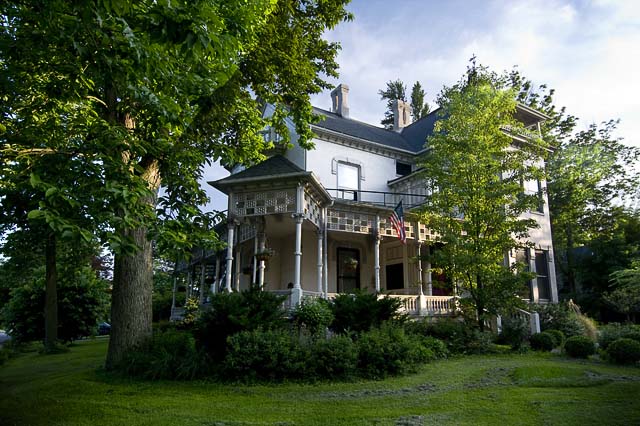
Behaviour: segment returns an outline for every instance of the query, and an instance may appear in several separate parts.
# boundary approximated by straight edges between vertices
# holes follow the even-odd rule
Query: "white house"
[[[394,129],[388,130],[351,119],[349,115],[347,85],[340,85],[331,93],[333,110],[314,109],[324,119],[313,126],[315,150],[305,150],[294,142],[298,139],[291,129],[293,148],[276,148],[267,160],[250,168],[233,170],[231,176],[209,183],[228,195],[227,250],[195,260],[201,264],[200,288],[204,288],[207,275],[214,291],[229,291],[245,289],[254,281],[264,289],[289,295],[290,303],[297,303],[304,297],[329,297],[333,294],[357,289],[388,293],[403,299],[406,310],[421,315],[449,313],[453,308],[455,296],[446,279],[431,273],[431,265],[419,256],[437,248],[437,237],[423,224],[408,219],[405,224],[406,244],[401,243],[388,218],[401,199],[406,212],[421,204],[426,194],[422,178],[416,170],[417,157],[424,152],[426,138],[432,132],[437,116],[435,112],[410,124],[410,106],[401,100],[395,103]],[[549,215],[544,188],[546,182],[536,182],[524,189],[539,192],[543,202],[538,210],[528,213],[541,225],[529,235],[536,248],[510,254],[512,258],[527,261],[538,277],[530,282],[530,293],[523,296],[535,302],[558,301]],[[516,117],[532,132],[539,132],[539,123],[548,117],[523,105],[518,105]],[[278,145],[277,135],[267,130],[264,135]]]

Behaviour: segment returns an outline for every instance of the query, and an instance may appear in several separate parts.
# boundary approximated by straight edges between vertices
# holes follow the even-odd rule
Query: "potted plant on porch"
[[[343,264],[345,271],[352,272],[356,271],[356,270],[358,266],[358,260],[352,257],[348,257],[344,259]]]
[[[274,255],[274,251],[272,249],[268,248],[264,248],[264,249],[259,250],[255,255],[257,261],[267,261]]]

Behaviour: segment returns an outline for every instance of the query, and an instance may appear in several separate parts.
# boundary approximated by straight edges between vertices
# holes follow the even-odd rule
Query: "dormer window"
[[[411,174],[412,169],[411,164],[405,163],[398,161],[396,161],[396,175],[403,176],[405,176]]]

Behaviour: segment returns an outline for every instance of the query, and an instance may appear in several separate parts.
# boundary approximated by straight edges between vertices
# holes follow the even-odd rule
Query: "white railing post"
[[[541,333],[540,332],[540,320],[538,312],[534,312],[530,314],[530,320],[531,334]]]

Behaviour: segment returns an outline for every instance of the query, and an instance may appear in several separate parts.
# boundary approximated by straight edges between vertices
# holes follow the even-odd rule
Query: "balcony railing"
[[[359,190],[332,188],[326,188],[327,192],[336,199],[354,202],[358,202],[380,206],[393,208],[402,200],[404,209],[410,209],[424,204],[426,196],[414,193],[394,192]]]

